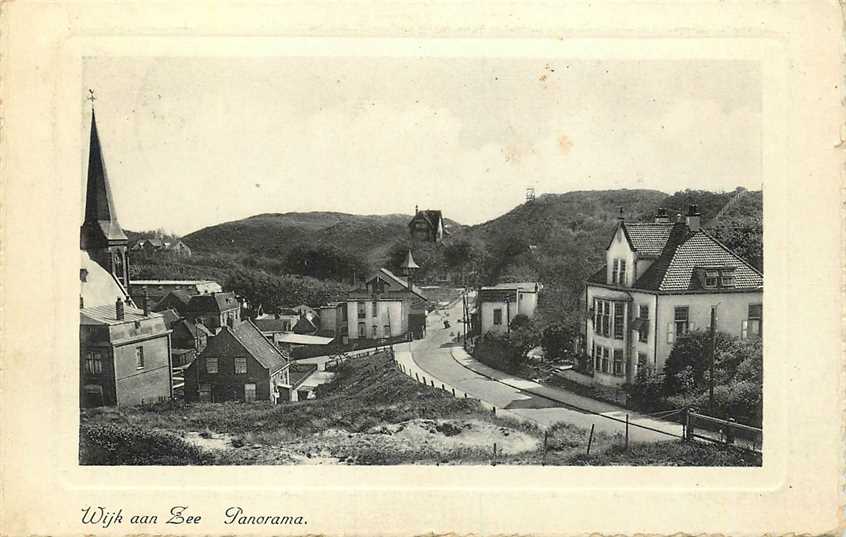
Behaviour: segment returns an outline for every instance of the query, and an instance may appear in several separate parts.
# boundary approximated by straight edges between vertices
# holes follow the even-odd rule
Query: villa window
[[[198,389],[200,402],[211,402],[212,398],[211,397],[211,386],[208,384],[200,384]]]
[[[623,376],[623,349],[613,349],[613,374],[616,376]]]
[[[619,263],[619,274],[618,281],[620,285],[626,285],[626,261],[622,258]]]
[[[372,339],[376,339],[377,337],[377,326],[375,325],[374,324],[371,328],[371,337]]]
[[[364,323],[359,323],[358,328],[358,334],[360,338],[362,338],[366,337],[366,327]]]
[[[95,375],[100,375],[102,372],[102,356],[100,352],[88,352],[86,358],[86,370],[88,374]]]
[[[609,354],[610,356],[609,348],[603,348],[602,371],[604,373],[608,373],[609,371]]]
[[[493,324],[496,325],[501,325],[502,323],[502,309],[498,308],[493,310]]]
[[[136,369],[139,370],[144,369],[145,365],[144,360],[144,351],[143,347],[138,347],[135,349],[136,365]]]
[[[383,337],[388,338],[391,336],[391,332],[390,325],[387,324],[383,326]]]
[[[256,399],[256,384],[244,384],[244,398],[245,402],[254,402]]]
[[[747,320],[742,321],[741,326],[741,337],[744,339],[761,337],[762,331],[762,304],[750,304],[748,307],[748,311]]]
[[[705,273],[704,288],[715,288],[718,286],[719,278],[719,272],[715,270],[706,270]]]
[[[689,331],[693,329],[692,324],[689,319],[689,306],[677,306],[674,310],[674,322],[668,323],[667,336],[667,343],[672,343],[679,337],[686,335]]]
[[[730,271],[725,271],[720,273],[720,286],[724,288],[731,288],[735,287],[734,274]]]
[[[615,339],[624,339],[624,307],[625,307],[623,303],[618,302],[614,304],[614,335]]]
[[[218,373],[218,358],[210,358],[205,359],[206,367],[206,372],[210,374],[214,374]]]
[[[372,311],[371,315],[372,317],[376,317],[377,315],[377,301],[372,301]]]
[[[648,335],[649,307],[646,305],[639,305],[639,317],[641,320],[641,325],[638,331],[638,341],[646,343],[648,340]]]
[[[358,318],[362,319],[366,318],[366,304],[363,302],[358,302],[357,304]]]
[[[612,283],[614,284],[618,283],[618,278],[619,262],[618,258],[613,260],[612,271]]]
[[[239,357],[234,358],[234,374],[247,374],[247,358]]]

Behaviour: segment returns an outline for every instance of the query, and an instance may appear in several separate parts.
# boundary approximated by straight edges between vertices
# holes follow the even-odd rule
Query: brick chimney
[[[655,223],[670,223],[670,219],[666,209],[662,207],[657,210],[654,220]]]
[[[623,222],[624,220],[624,209],[621,205],[619,208],[618,216],[617,218],[619,222]]]
[[[688,212],[685,218],[685,222],[688,228],[691,232],[695,232],[699,231],[701,222],[701,216],[698,210],[698,206],[694,204],[690,204],[688,210]]]
[[[415,215],[418,214],[419,211],[418,206],[419,205],[415,205]]]
[[[122,300],[118,297],[115,303],[115,314],[117,320],[125,320],[125,315],[124,304]]]

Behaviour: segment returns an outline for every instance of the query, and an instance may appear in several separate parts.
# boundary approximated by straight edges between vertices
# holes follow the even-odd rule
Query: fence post
[[[625,429],[625,449],[628,450],[629,442],[629,415],[627,412],[626,416]]]
[[[695,409],[688,407],[686,413],[686,424],[685,428],[686,430],[685,439],[688,441],[692,440],[694,436],[694,421],[693,414],[695,414]]]
[[[734,427],[730,424],[726,426],[726,444],[734,444],[735,435],[734,431]],[[733,417],[729,417],[728,421],[731,423],[736,423],[736,421]]]
[[[418,382],[420,381],[419,376],[415,371],[415,377]]]
[[[492,414],[495,415],[496,415],[496,408],[494,405],[492,408]]]
[[[543,454],[542,465],[544,465],[545,467],[547,455],[548,439],[548,430],[544,430],[543,449]]]
[[[496,466],[497,462],[497,447],[495,441],[493,444],[493,451],[492,466]]]
[[[455,390],[456,389],[452,388],[452,396],[455,397]]]
[[[587,449],[586,454],[589,455],[593,437],[595,424],[592,424],[591,427]]]

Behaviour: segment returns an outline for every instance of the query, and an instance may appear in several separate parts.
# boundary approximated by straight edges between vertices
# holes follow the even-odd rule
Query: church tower
[[[119,225],[98,134],[94,112],[92,108],[85,216],[80,232],[80,249],[87,251],[91,258],[113,275],[128,292],[129,289],[129,270],[127,254],[128,239]]]

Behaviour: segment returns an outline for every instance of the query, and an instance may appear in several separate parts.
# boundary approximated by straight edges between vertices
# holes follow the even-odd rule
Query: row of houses
[[[159,238],[150,238],[148,239],[140,239],[134,242],[130,247],[130,251],[137,252],[142,252],[148,255],[154,255],[164,253],[185,257],[189,257],[193,254],[191,248],[180,239],[169,241]]]

